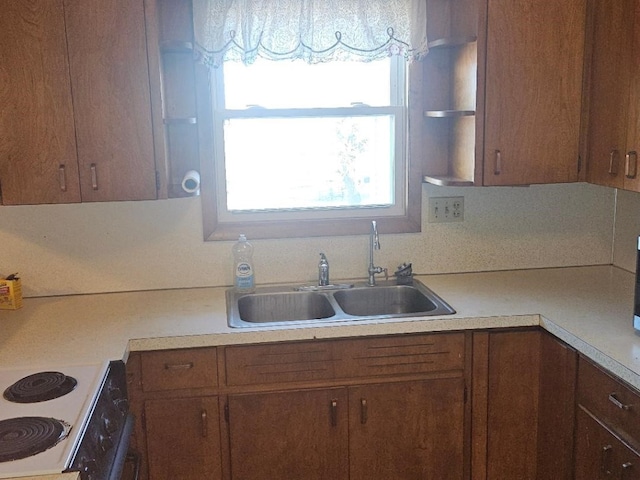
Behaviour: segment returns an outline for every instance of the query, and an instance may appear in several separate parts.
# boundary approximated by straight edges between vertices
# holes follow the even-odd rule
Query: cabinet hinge
[[[224,407],[224,418],[226,423],[228,424],[229,422],[229,408],[228,404],[225,404]]]

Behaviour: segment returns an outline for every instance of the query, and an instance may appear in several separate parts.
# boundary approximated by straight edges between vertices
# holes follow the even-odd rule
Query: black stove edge
[[[130,438],[132,434],[134,423],[134,416],[128,411],[128,406],[125,363],[121,361],[111,361],[103,379],[98,389],[82,432],[74,448],[68,468],[64,472],[80,472],[80,479],[85,480],[89,477],[93,480],[119,480],[127,460]],[[120,413],[115,415],[122,420],[117,422],[119,426],[116,431],[105,431],[104,417],[107,413],[111,414],[115,411]]]

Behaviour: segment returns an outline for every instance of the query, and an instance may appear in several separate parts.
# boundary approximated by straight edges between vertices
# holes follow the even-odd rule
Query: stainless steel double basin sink
[[[254,293],[238,293],[231,289],[226,291],[227,313],[229,326],[234,328],[283,325],[310,324],[330,322],[368,320],[409,317],[436,316],[454,314],[455,310],[421,282],[414,280],[410,285],[398,285],[384,282],[374,286],[369,286],[365,283],[347,284],[325,287],[274,286],[257,288]]]

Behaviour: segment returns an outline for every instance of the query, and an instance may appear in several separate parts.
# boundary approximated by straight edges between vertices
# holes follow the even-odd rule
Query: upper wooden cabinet
[[[531,0],[514,2],[510,0],[488,0],[487,32],[484,166],[484,185],[515,185],[543,183],[575,182],[578,178],[578,169],[586,7],[586,0]]]
[[[64,8],[62,1],[15,0],[3,2],[0,18],[0,182],[3,204],[51,203],[80,202],[80,191],[68,60],[65,31]]]
[[[0,25],[0,75],[3,85],[0,89],[0,181],[2,189],[2,203],[6,205],[92,201],[155,199],[157,195],[145,18],[144,1],[53,0],[49,2],[10,0],[4,2]]]
[[[429,30],[431,50],[425,61],[425,168],[425,181],[445,185],[522,185],[540,183],[574,182],[578,180],[580,127],[584,58],[586,0],[527,0],[516,2],[505,0],[429,0],[430,11]],[[442,104],[440,115],[433,111],[433,105]],[[476,23],[470,22],[469,14],[474,14]]]
[[[640,191],[640,180],[637,173],[637,152],[640,147],[640,113],[638,105],[640,94],[640,66],[637,61],[640,45],[640,24],[637,20],[640,16],[640,3],[636,0],[589,0],[590,24],[590,71],[588,97],[588,127],[587,180],[592,183],[618,188]]]

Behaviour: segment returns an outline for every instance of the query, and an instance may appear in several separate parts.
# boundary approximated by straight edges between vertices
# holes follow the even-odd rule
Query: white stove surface
[[[54,446],[43,452],[24,459],[5,462],[0,462],[0,478],[7,478],[61,473],[70,462],[80,435],[86,423],[100,386],[107,370],[108,362],[102,364],[58,366],[47,366],[25,369],[0,370],[0,421],[16,417],[39,416],[61,420],[72,426],[68,435]],[[27,404],[11,402],[5,399],[3,395],[5,389],[17,381],[29,375],[44,371],[56,371],[75,378],[77,382],[75,389],[62,397],[42,402]]]

